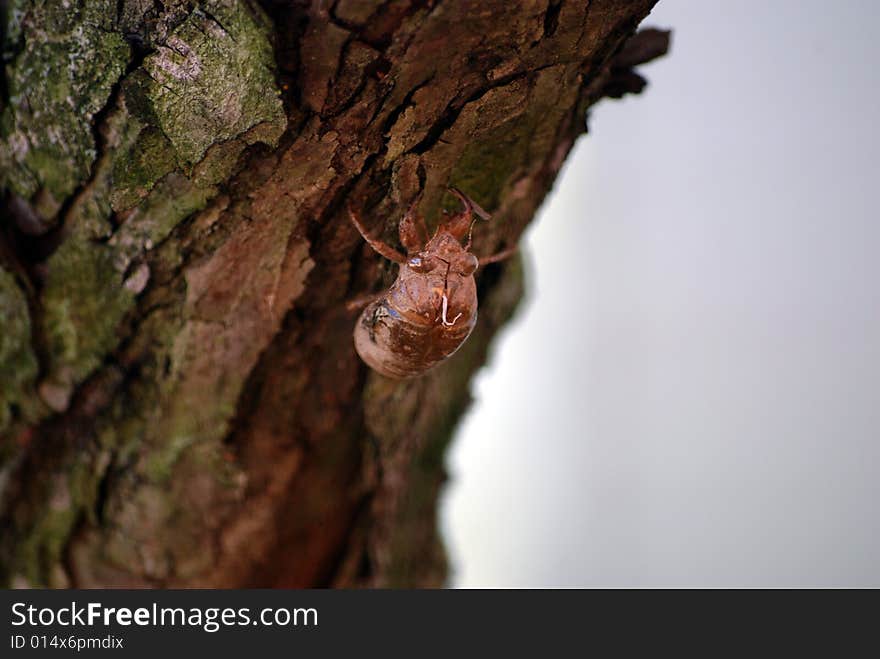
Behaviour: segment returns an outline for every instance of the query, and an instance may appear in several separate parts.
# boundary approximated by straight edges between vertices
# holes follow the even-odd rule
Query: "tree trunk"
[[[4,18],[0,175],[3,215],[0,243],[0,579],[10,585],[167,587],[422,586],[443,584],[446,564],[436,528],[436,497],[444,479],[443,454],[493,334],[511,315],[522,293],[520,262],[491,265],[479,274],[480,319],[473,335],[456,355],[421,379],[394,382],[368,370],[352,349],[355,315],[344,302],[391,283],[396,269],[365,246],[344,211],[350,200],[376,233],[395,245],[397,218],[422,191],[421,210],[430,221],[455,203],[446,186],[458,186],[494,216],[475,231],[475,254],[487,254],[515,243],[547,192],[576,137],[585,130],[586,109],[603,95],[639,91],[644,83],[630,67],[666,51],[667,34],[650,30],[623,45],[655,0],[334,0],[253,4],[244,0],[83,2],[10,0]]]

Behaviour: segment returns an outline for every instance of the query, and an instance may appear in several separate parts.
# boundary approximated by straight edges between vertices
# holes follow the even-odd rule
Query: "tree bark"
[[[666,51],[668,34],[650,30],[626,42],[655,0],[427,0],[294,2],[94,0],[67,9],[54,2],[13,0],[5,4],[0,157],[3,220],[0,246],[0,578],[8,585],[168,587],[433,586],[444,583],[446,559],[436,531],[436,498],[444,479],[443,452],[468,401],[469,379],[484,361],[491,338],[512,313],[523,292],[519,260],[488,266],[478,275],[480,318],[475,332],[455,356],[417,381],[391,381],[368,370],[354,353],[351,336],[357,313],[346,310],[347,299],[390,285],[396,268],[371,252],[348,221],[345,203],[359,207],[375,233],[395,245],[397,218],[418,195],[429,223],[456,201],[444,192],[449,184],[461,189],[494,215],[475,232],[475,254],[488,254],[515,243],[544,197],[585,122],[587,108],[601,97],[639,91],[645,83],[631,68]]]

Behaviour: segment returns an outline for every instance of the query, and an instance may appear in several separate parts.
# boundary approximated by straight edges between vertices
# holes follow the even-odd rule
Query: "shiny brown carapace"
[[[363,224],[350,205],[348,209],[353,224],[376,252],[400,265],[398,277],[390,289],[374,297],[361,314],[354,331],[354,346],[365,363],[383,375],[394,378],[407,378],[419,376],[454,353],[469,336],[476,322],[478,305],[474,273],[479,266],[501,260],[514,252],[515,247],[481,259],[470,253],[470,239],[475,215],[489,220],[488,215],[463,193],[453,188],[450,191],[462,201],[462,211],[446,219],[426,243],[427,231],[414,203],[399,223],[399,239],[407,251],[406,256],[384,243],[369,236]]]

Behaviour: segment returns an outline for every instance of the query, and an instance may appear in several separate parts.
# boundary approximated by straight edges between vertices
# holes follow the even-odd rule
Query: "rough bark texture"
[[[397,217],[422,190],[421,210],[430,220],[455,203],[444,191],[450,183],[465,191],[495,216],[475,234],[475,253],[487,254],[514,243],[537,209],[584,124],[587,108],[602,96],[638,91],[644,83],[630,68],[666,50],[666,33],[649,32],[622,47],[655,0],[353,0],[251,3],[244,0],[90,0],[81,4],[48,0],[13,0],[5,5],[0,121],[0,185],[3,189],[0,279],[0,579],[14,586],[418,586],[443,584],[446,560],[436,532],[435,504],[444,477],[442,457],[456,421],[467,404],[469,378],[484,361],[490,338],[513,312],[522,291],[519,261],[489,266],[479,275],[480,319],[474,334],[453,358],[420,380],[395,382],[368,371],[353,352],[351,334],[356,314],[345,309],[345,300],[391,283],[395,268],[367,249],[343,212],[346,199],[360,207],[376,233],[394,243]]]

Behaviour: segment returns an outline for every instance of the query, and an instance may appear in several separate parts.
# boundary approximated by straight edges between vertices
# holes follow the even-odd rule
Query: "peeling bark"
[[[645,83],[631,68],[666,51],[668,34],[649,30],[629,39],[655,0],[376,1],[250,2],[242,0],[94,2],[63,11],[52,2],[14,0],[5,7],[0,155],[3,220],[0,245],[0,578],[10,585],[171,587],[430,586],[444,583],[445,557],[436,532],[435,501],[444,479],[442,455],[468,399],[469,379],[484,361],[493,334],[508,320],[523,292],[520,262],[490,265],[479,276],[480,319],[472,337],[453,358],[417,381],[395,382],[368,371],[356,356],[350,338],[356,314],[345,309],[345,300],[390,284],[394,270],[365,247],[343,211],[346,200],[362,209],[374,232],[394,243],[398,216],[418,195],[429,222],[456,202],[444,192],[449,184],[465,191],[495,216],[475,234],[475,253],[488,254],[513,244],[532,218],[584,124],[587,108],[602,97],[640,91]]]

